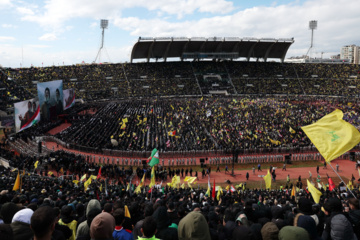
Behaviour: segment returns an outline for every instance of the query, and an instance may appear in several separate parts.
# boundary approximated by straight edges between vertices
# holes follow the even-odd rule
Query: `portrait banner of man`
[[[71,107],[75,104],[75,93],[73,88],[69,89],[63,90],[63,109],[65,110]]]
[[[15,128],[16,132],[19,132],[34,125],[35,124],[40,121],[40,109],[39,102],[38,98],[33,98],[35,99],[32,99],[20,102],[14,104],[15,124]]]
[[[56,120],[58,115],[62,114],[63,110],[63,81],[61,80],[56,80],[54,81],[38,83],[37,86],[40,108],[41,121],[48,122],[52,120]]]

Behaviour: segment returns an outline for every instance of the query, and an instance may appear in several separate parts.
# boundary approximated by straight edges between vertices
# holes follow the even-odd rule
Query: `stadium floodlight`
[[[101,19],[100,24],[100,28],[103,29],[107,29],[108,27],[108,22],[110,21],[103,19]]]
[[[307,53],[306,54],[306,58],[307,56],[312,48],[313,48],[313,38],[314,30],[318,29],[317,28],[317,20],[311,20],[309,23],[309,28],[311,31],[311,41],[310,48],[309,48]],[[311,53],[309,56],[309,60],[311,63]]]
[[[107,30],[109,21],[105,19],[101,19],[100,22],[100,27],[102,30],[102,36],[101,45],[99,49],[94,62],[96,63],[97,59],[99,59],[99,63],[101,58],[101,53],[104,47],[104,32],[106,28]],[[105,50],[106,52],[106,49]],[[109,56],[108,57],[109,59]]]

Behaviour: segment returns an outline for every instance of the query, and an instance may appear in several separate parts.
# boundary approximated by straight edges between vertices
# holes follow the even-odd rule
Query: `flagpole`
[[[346,189],[348,189],[354,198],[357,199],[353,192],[351,191],[341,177],[335,170],[331,164],[330,162],[327,162],[339,178],[340,178],[341,182],[343,182],[346,187]]]

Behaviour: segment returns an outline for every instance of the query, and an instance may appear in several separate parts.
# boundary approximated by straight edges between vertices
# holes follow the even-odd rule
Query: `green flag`
[[[151,155],[148,159],[147,161],[149,165],[149,166],[153,167],[155,165],[159,163],[159,156],[158,151],[155,147],[152,151]]]

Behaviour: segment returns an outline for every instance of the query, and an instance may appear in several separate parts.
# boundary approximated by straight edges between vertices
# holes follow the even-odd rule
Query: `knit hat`
[[[115,221],[114,217],[110,214],[106,212],[102,212],[102,213],[96,216],[93,220],[90,227],[90,233],[91,239],[96,240],[100,240],[113,239],[112,234],[115,228]]]
[[[278,238],[279,229],[276,225],[276,224],[272,222],[268,222],[262,227],[261,231],[262,239],[265,240],[277,240]]]
[[[13,215],[12,222],[16,222],[16,221],[25,223],[30,224],[31,216],[33,215],[34,211],[28,208],[18,211],[14,216]]]
[[[278,239],[281,240],[310,240],[309,234],[308,233],[304,228],[292,226],[284,226],[279,232]]]
[[[304,228],[309,234],[312,240],[317,238],[317,233],[316,224],[313,218],[309,216],[305,215],[300,215],[297,222],[297,226],[300,227]]]

